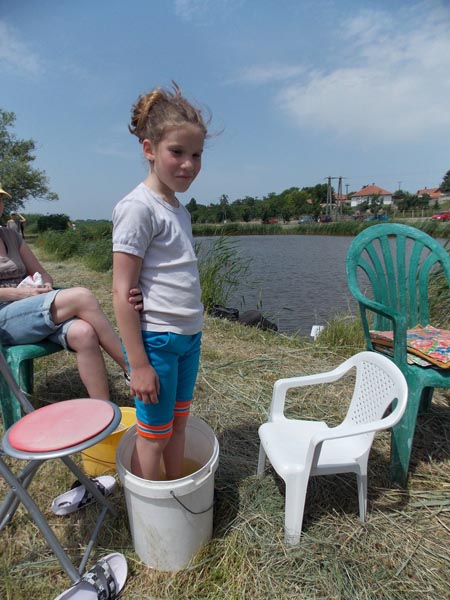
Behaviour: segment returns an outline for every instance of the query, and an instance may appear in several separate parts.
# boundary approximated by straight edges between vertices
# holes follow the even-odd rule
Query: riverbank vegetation
[[[355,479],[351,474],[313,479],[308,490],[303,533],[299,547],[287,548],[283,542],[284,510],[284,485],[268,466],[262,478],[255,477],[258,452],[258,426],[267,419],[273,385],[278,378],[327,371],[364,346],[358,321],[342,316],[331,323],[317,341],[267,332],[218,319],[206,318],[201,363],[192,412],[211,425],[220,442],[220,461],[215,480],[217,496],[214,512],[213,540],[193,558],[189,568],[175,574],[156,572],[141,564],[134,552],[128,528],[124,496],[120,484],[112,497],[120,516],[106,520],[89,564],[114,550],[126,554],[130,574],[122,597],[126,600],[272,600],[338,600],[421,599],[440,600],[448,595],[450,512],[450,449],[448,433],[450,424],[450,396],[448,390],[436,391],[432,413],[419,417],[413,447],[408,489],[394,489],[388,481],[389,433],[377,435],[369,464],[369,513],[365,524],[359,522]],[[3,532],[0,556],[0,597],[10,600],[38,598],[50,600],[68,586],[68,580],[25,512],[21,510]],[[55,463],[44,465],[31,490],[72,557],[76,558],[95,521],[96,506],[59,518],[50,511],[51,500],[74,483],[63,468]],[[63,352],[37,360],[33,402],[38,405],[86,395],[78,376],[74,355]],[[345,412],[353,382],[347,380],[332,388],[304,389],[288,397],[289,414],[338,424]],[[83,285],[91,288],[112,319],[111,273],[94,273],[77,260],[44,262],[60,286]],[[133,405],[120,371],[110,359],[106,360],[113,400],[122,406]],[[0,481],[0,498],[7,490]]]
[[[106,272],[112,268],[112,224],[107,221],[78,221],[75,229],[69,229],[63,232],[51,230],[46,231],[37,237],[36,244],[46,257],[61,260],[76,258],[85,264],[88,268],[100,272]],[[368,227],[375,226],[372,222],[348,221],[338,221],[329,223],[307,223],[295,225],[238,223],[215,225],[210,224],[193,226],[194,237],[228,237],[244,235],[327,235],[356,236],[359,232]],[[441,223],[429,220],[421,220],[407,223],[418,228],[432,236],[444,239],[450,239],[450,222]],[[222,266],[226,262],[222,259]]]
[[[285,224],[239,223],[213,224],[193,224],[193,235],[199,237],[218,236],[261,235],[323,235],[346,236],[355,236],[363,230],[369,227],[376,226],[377,222],[369,221],[352,221],[334,221],[327,223],[319,223],[315,222],[294,224],[290,223]],[[395,222],[404,223],[422,230],[432,236],[450,240],[450,223],[446,222],[442,223],[428,219],[423,219],[412,221],[408,220],[396,219]]]

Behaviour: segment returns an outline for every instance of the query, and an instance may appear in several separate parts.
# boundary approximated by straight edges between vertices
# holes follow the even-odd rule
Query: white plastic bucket
[[[150,481],[133,475],[130,471],[131,458],[135,445],[136,427],[130,428],[121,439],[116,454],[117,471],[124,488],[130,528],[135,551],[141,560],[148,566],[161,571],[176,571],[185,567],[201,546],[211,539],[213,525],[214,475],[218,465],[219,455],[219,443],[213,431],[205,422],[194,416],[190,416],[187,425],[186,434],[185,457],[202,465],[200,469],[188,476],[173,481]]]

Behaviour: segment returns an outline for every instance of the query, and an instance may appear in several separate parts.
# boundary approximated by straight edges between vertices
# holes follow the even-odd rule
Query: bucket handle
[[[210,511],[213,508],[216,501],[216,496],[214,491],[214,496],[213,501],[210,507],[204,510],[200,511],[193,511],[184,504],[175,494],[173,490],[171,490],[170,493],[173,498],[187,511],[191,514],[194,515],[198,515],[203,514]]]

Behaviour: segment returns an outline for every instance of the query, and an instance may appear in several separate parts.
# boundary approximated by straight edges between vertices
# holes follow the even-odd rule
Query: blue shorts
[[[0,302],[0,342],[5,345],[15,345],[40,342],[47,339],[68,349],[66,337],[69,327],[77,319],[71,319],[57,325],[53,321],[50,310],[54,299],[60,290],[51,290],[53,291],[11,302]]]
[[[137,422],[137,433],[147,438],[162,439],[170,437],[172,433],[174,417],[187,416],[189,413],[199,366],[202,332],[192,335],[183,335],[170,332],[159,333],[143,331],[142,334],[144,347],[150,363],[158,375],[160,386],[157,404],[145,403],[135,398]]]

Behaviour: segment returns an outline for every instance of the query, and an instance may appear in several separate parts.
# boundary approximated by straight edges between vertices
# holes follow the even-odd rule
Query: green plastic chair
[[[38,343],[13,346],[4,346],[0,348],[13,375],[20,388],[27,394],[31,394],[33,390],[33,376],[34,372],[33,363],[34,359],[49,355],[64,349],[59,345],[49,341],[44,341]],[[5,430],[18,421],[22,415],[22,411],[21,406],[15,395],[11,391],[4,378],[0,376],[0,406],[3,423]]]
[[[407,409],[400,422],[392,429],[390,473],[391,480],[404,488],[407,483],[408,471],[418,410],[426,411],[430,409],[434,388],[450,388],[450,369],[428,368],[408,364],[406,337],[407,330],[419,324],[425,326],[430,324],[429,289],[430,279],[437,269],[441,269],[450,288],[450,256],[440,243],[418,229],[400,224],[379,224],[362,231],[352,242],[347,253],[346,270],[349,289],[354,298],[358,301],[368,350],[375,351],[370,338],[370,329],[393,332],[394,339],[392,359],[404,374],[409,388]]]

